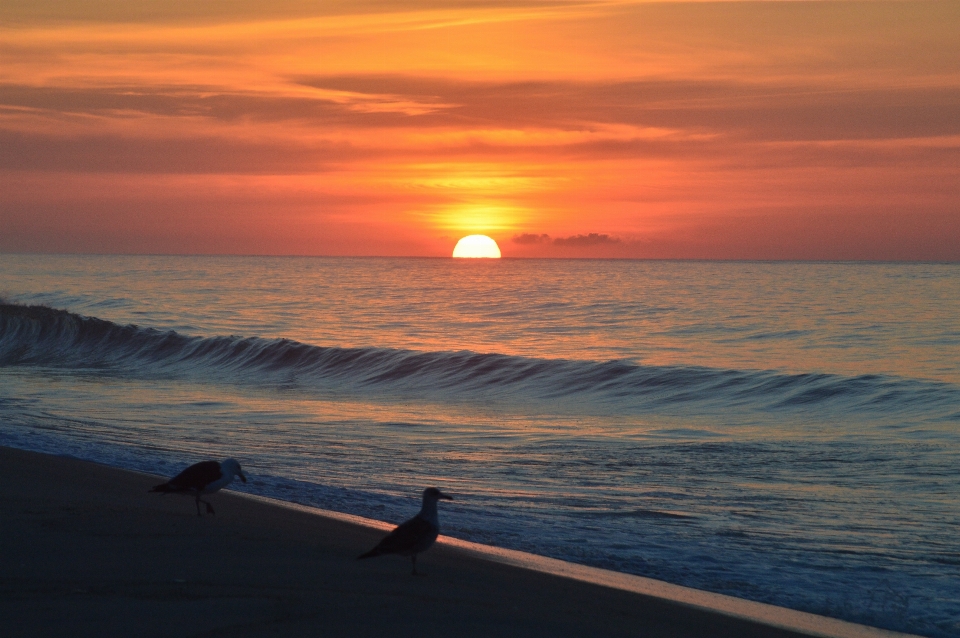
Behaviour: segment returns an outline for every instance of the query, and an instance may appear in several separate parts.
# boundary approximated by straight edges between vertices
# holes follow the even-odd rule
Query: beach
[[[412,577],[408,559],[391,556],[360,562],[355,557],[378,542],[384,531],[228,492],[211,495],[217,514],[197,517],[192,499],[147,493],[158,478],[71,458],[46,455],[0,447],[0,504],[2,508],[0,620],[3,636],[270,636],[289,635],[372,636],[695,636],[782,637],[807,635],[681,603],[502,564],[441,541],[417,562],[426,576]],[[892,636],[896,634],[840,622],[856,636]]]

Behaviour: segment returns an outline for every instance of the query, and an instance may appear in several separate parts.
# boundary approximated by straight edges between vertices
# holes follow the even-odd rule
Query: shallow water
[[[199,458],[237,456],[252,479],[246,491],[395,522],[412,514],[421,487],[435,484],[458,495],[441,513],[443,533],[903,631],[936,636],[960,635],[960,489],[960,266],[937,264],[821,264],[681,262],[163,257],[73,257],[0,255],[0,292],[11,304],[0,309],[0,444],[74,455],[166,475]]]

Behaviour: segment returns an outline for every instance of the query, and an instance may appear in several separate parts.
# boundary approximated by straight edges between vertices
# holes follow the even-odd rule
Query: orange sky
[[[676,258],[960,260],[960,2],[721,2],[681,3],[508,1],[221,1],[5,0],[0,7],[0,252],[200,253],[448,256],[460,236],[482,232],[496,238],[505,256],[567,256]]]

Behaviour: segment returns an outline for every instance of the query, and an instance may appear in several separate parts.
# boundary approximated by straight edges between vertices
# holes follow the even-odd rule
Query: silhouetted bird
[[[411,556],[413,565],[413,575],[417,575],[416,564],[417,555],[432,546],[439,533],[438,511],[437,504],[439,499],[453,500],[451,496],[442,493],[436,488],[430,488],[424,489],[422,508],[416,516],[400,525],[389,534],[373,549],[359,556],[358,560],[385,554],[397,554],[405,556]]]
[[[244,484],[247,480],[241,470],[240,464],[234,459],[228,459],[222,462],[210,461],[201,462],[190,466],[164,484],[153,487],[149,492],[192,494],[196,497],[197,515],[201,516],[200,505],[201,501],[205,504],[208,513],[216,514],[210,502],[200,500],[202,494],[212,494],[232,482],[234,477],[238,476]]]

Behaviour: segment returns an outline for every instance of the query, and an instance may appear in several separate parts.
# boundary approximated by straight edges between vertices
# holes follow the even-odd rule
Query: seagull
[[[213,461],[204,461],[190,466],[167,482],[153,487],[149,492],[192,494],[196,497],[197,515],[201,516],[200,505],[201,501],[206,505],[207,513],[216,514],[210,502],[201,500],[201,495],[214,493],[232,482],[236,475],[246,484],[246,478],[241,470],[240,464],[233,458],[221,462]]]
[[[397,554],[405,556],[411,556],[413,564],[413,575],[418,575],[416,568],[416,562],[417,554],[427,550],[435,541],[439,532],[438,514],[437,505],[439,499],[454,500],[451,496],[442,493],[439,489],[432,487],[424,490],[422,507],[419,513],[414,517],[400,525],[389,534],[373,549],[359,556],[359,560],[386,554]]]

